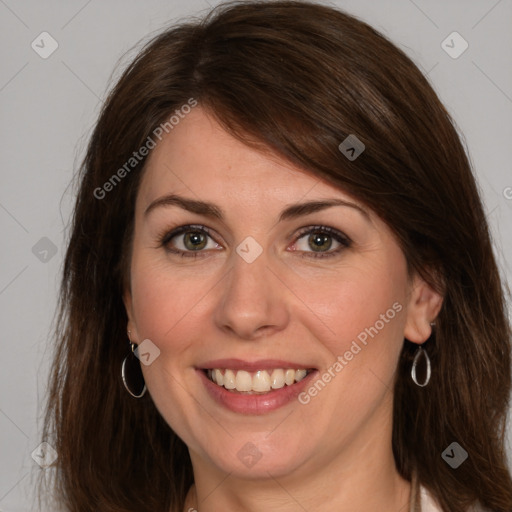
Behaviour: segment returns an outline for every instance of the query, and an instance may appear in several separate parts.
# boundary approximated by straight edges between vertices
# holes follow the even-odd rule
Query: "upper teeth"
[[[309,372],[305,369],[275,369],[270,371],[264,370],[259,370],[253,373],[242,370],[220,369],[212,369],[207,372],[210,379],[217,384],[229,390],[234,390],[242,392],[267,392],[273,389],[278,389],[282,388],[286,385],[290,385],[303,379]]]

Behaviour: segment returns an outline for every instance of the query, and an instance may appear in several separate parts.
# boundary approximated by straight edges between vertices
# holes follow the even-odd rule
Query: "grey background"
[[[1,235],[0,268],[1,361],[0,384],[0,511],[35,511],[32,501],[34,482],[40,468],[30,456],[38,445],[44,395],[49,365],[48,340],[64,249],[64,230],[70,214],[74,190],[68,186],[84,151],[87,140],[112,77],[117,77],[134,53],[130,53],[118,62],[127,50],[182,16],[204,12],[209,6],[207,0],[147,1],[124,0],[34,1],[0,0],[0,103],[1,107],[0,224]],[[511,159],[512,123],[512,0],[391,0],[341,0],[333,3],[368,22],[388,36],[423,69],[464,135],[485,202],[499,263],[507,280],[511,283],[512,229],[512,185]],[[30,45],[43,30],[49,32],[58,43],[58,48],[48,59],[42,59]],[[451,58],[440,45],[453,31],[459,32],[470,46],[458,59]],[[509,426],[509,454],[512,434]]]

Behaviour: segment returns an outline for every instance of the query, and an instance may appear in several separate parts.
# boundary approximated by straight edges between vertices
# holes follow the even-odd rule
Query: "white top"
[[[421,508],[421,512],[442,512],[442,510],[437,503],[430,493],[422,485],[420,488]]]
[[[422,486],[420,486],[420,494],[421,512],[443,512],[441,508],[433,496]],[[486,512],[487,509],[482,508],[480,504],[471,507],[467,512]],[[415,505],[411,504],[411,512],[414,512],[414,506]]]

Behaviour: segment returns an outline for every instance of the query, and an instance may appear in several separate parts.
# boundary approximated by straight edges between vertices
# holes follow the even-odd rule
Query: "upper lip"
[[[315,369],[309,364],[291,361],[272,359],[263,359],[252,361],[248,361],[235,358],[227,358],[208,361],[197,366],[202,370],[215,369],[225,369],[253,371],[268,369]]]

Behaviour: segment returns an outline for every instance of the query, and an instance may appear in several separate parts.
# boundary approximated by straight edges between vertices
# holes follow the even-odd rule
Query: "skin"
[[[376,215],[340,189],[274,155],[253,150],[232,137],[198,105],[151,152],[137,197],[129,289],[124,295],[132,342],[150,339],[161,352],[151,365],[142,365],[148,391],[160,413],[189,448],[195,479],[184,509],[195,508],[201,512],[220,511],[315,511],[408,510],[411,485],[396,472],[391,445],[393,379],[404,337],[421,345],[428,337],[443,299],[418,277],[408,278],[405,258],[390,229]],[[352,341],[397,302],[404,307],[306,406],[295,400],[272,412],[259,415],[238,414],[219,406],[207,393],[194,368],[207,360],[232,357],[248,360],[270,358],[298,361],[324,372],[350,348]],[[170,253],[159,242],[159,236],[187,223],[210,227],[211,237],[197,259]],[[317,258],[307,235],[298,238],[300,228],[318,225],[331,227],[351,238],[352,244],[330,258]],[[225,213],[223,221],[187,211],[175,205],[157,207],[145,216],[144,212],[153,201],[169,193],[217,204]],[[337,206],[278,223],[279,212],[292,203],[333,198],[349,201],[366,209],[369,219],[353,207]],[[249,264],[237,254],[236,247],[249,235],[264,249],[261,255]],[[242,464],[236,453],[249,441],[261,452],[261,459],[251,468]],[[167,246],[185,250],[183,233],[172,239]],[[341,245],[330,237],[333,245],[324,252],[333,252]]]

